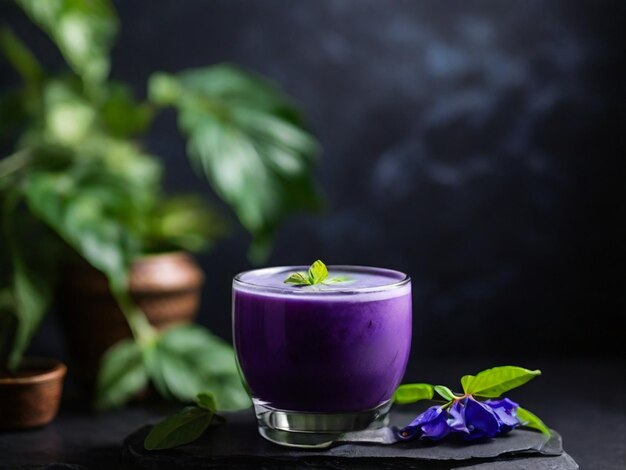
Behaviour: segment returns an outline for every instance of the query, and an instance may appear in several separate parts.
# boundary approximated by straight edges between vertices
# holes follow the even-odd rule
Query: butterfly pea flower
[[[434,440],[439,440],[450,434],[455,434],[467,440],[475,440],[485,438],[492,438],[506,433],[520,425],[519,421],[516,417],[518,404],[506,398],[497,400],[478,401],[469,394],[455,399],[444,405],[431,407],[417,417],[407,426],[399,431],[399,437],[404,440],[419,438]]]
[[[450,431],[447,421],[447,414],[442,406],[432,406],[423,413],[417,416],[410,424],[400,431],[399,436],[405,440],[409,440],[415,437],[425,437],[437,440],[446,436]]]

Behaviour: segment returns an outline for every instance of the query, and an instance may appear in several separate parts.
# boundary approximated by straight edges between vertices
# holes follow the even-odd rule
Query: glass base
[[[376,429],[386,426],[389,420],[388,415],[391,405],[391,401],[386,402],[375,408],[359,412],[341,413],[310,413],[294,411],[281,410],[271,407],[259,400],[253,399],[260,435],[269,441],[283,446],[303,448],[325,448],[330,446],[344,433],[369,429]]]

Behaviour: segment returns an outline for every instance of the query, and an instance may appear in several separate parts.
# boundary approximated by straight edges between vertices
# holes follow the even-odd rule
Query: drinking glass
[[[283,283],[290,273],[307,269],[304,265],[260,269],[240,273],[233,279],[233,337],[240,373],[253,402],[260,434],[266,439],[282,445],[298,447],[327,447],[343,433],[380,427],[386,424],[393,394],[403,377],[410,352],[412,323],[411,287],[410,278],[401,272],[380,268],[353,266],[329,266],[330,277],[340,276],[345,281],[306,286],[296,286]]]

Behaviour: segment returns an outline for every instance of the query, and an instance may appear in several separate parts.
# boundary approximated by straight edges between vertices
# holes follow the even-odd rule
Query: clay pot
[[[0,375],[0,429],[4,430],[13,429],[23,429],[42,426],[53,420],[58,410],[63,387],[63,380],[67,370],[65,364],[53,359],[31,357],[23,359],[20,369],[13,375]]]
[[[94,386],[101,357],[108,348],[120,340],[131,336],[131,332],[116,302],[110,293],[105,277],[87,264],[71,267],[64,275],[59,298],[59,309],[70,353],[73,359],[73,370],[89,390]],[[133,263],[130,275],[130,293],[135,302],[143,311],[152,325],[159,329],[192,322],[197,314],[204,277],[200,268],[190,255],[183,252],[176,252],[142,257]]]

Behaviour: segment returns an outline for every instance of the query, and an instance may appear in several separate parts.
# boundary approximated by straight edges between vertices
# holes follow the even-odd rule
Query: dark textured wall
[[[148,75],[155,70],[175,71],[225,60],[248,66],[279,81],[301,104],[325,150],[317,172],[327,199],[327,211],[320,216],[295,216],[281,231],[268,264],[308,263],[318,257],[329,263],[356,263],[392,267],[411,273],[414,289],[414,355],[483,354],[505,358],[517,354],[585,354],[623,351],[624,326],[625,258],[624,78],[623,72],[625,3],[617,1],[397,1],[369,0],[305,1],[251,0],[117,2],[124,29],[114,53],[113,77],[130,81],[142,95]],[[245,256],[247,237],[240,231],[201,259],[208,276],[201,321],[229,337],[230,277],[248,266]],[[166,113],[157,120],[145,143],[166,160],[168,188],[209,192],[202,180],[193,174],[184,158],[184,144],[175,127],[174,114]],[[57,53],[10,8],[3,9],[36,42],[52,64],[59,62]]]

